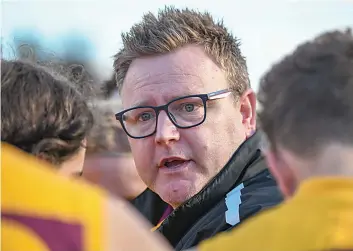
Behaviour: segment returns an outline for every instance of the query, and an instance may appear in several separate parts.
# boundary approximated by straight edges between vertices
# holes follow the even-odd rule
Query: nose
[[[158,117],[157,123],[157,127],[155,136],[155,140],[156,144],[169,145],[172,141],[176,141],[180,139],[180,134],[177,127],[174,125],[167,115],[165,111],[161,111]]]

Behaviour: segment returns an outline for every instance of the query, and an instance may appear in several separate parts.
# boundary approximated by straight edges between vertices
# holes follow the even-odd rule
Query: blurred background
[[[42,61],[58,58],[64,62],[83,64],[94,78],[100,81],[109,79],[112,75],[112,57],[121,46],[120,33],[127,30],[134,23],[140,20],[142,14],[149,11],[155,12],[165,5],[174,5],[178,7],[187,7],[210,11],[215,17],[224,19],[225,23],[234,34],[241,39],[243,53],[247,59],[252,85],[257,91],[259,78],[268,67],[294,48],[299,43],[321,32],[335,28],[345,28],[348,24],[353,27],[353,1],[345,0],[299,0],[295,1],[225,0],[210,1],[192,0],[152,0],[110,1],[104,0],[48,1],[12,1],[7,0],[1,2],[1,52],[3,58],[20,57],[28,57],[28,45],[31,49],[31,55]]]

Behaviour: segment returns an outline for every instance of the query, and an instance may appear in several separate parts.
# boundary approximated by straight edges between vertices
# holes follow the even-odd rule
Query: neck
[[[318,177],[349,177],[353,178],[353,147],[349,147],[340,145],[333,145],[326,148],[313,160],[308,162],[299,170],[298,175],[298,182],[305,180],[309,178]]]

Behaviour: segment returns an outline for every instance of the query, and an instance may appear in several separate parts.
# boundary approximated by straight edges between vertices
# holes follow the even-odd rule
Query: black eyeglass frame
[[[206,119],[207,115],[206,102],[210,100],[214,100],[224,98],[231,94],[231,91],[227,89],[222,89],[224,90],[217,91],[210,93],[206,94],[202,94],[190,95],[177,98],[170,101],[167,104],[159,106],[138,106],[127,109],[122,111],[115,114],[115,118],[119,121],[126,134],[130,137],[134,139],[140,139],[145,138],[151,136],[156,133],[157,130],[158,118],[160,111],[165,111],[168,117],[175,127],[182,129],[186,129],[190,128],[195,127],[203,123]],[[175,121],[171,114],[167,111],[170,104],[176,101],[187,98],[196,97],[200,98],[203,102],[204,112],[204,116],[202,120],[194,125],[188,126],[179,126]],[[133,110],[140,108],[149,108],[154,110],[156,114],[156,121],[155,128],[152,133],[148,134],[144,136],[132,136],[127,130],[123,121],[123,117],[124,113]]]

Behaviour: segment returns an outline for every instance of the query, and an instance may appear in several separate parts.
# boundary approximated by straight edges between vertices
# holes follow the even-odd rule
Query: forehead
[[[177,97],[193,94],[207,93],[221,89],[227,88],[227,82],[224,73],[210,57],[205,53],[201,47],[195,46],[187,46],[170,53],[163,55],[150,57],[140,58],[133,61],[127,73],[124,83],[122,93],[122,97],[124,108],[145,104],[154,105],[159,105]]]

